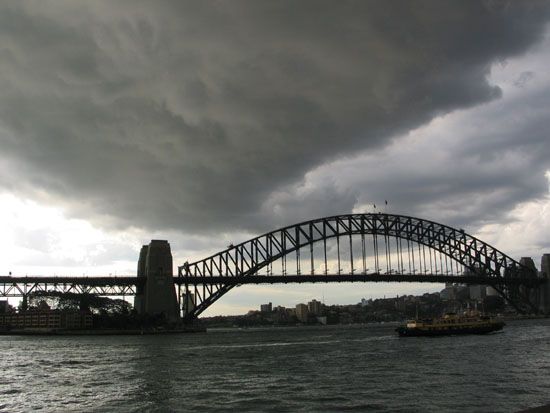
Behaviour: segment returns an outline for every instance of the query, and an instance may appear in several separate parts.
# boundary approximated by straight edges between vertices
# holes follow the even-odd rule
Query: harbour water
[[[119,411],[124,412],[163,411],[289,411],[401,411],[436,412],[449,411],[510,412],[550,403],[550,319],[507,322],[504,332],[485,336],[462,336],[431,338],[399,338],[390,326],[333,326],[211,331],[207,333],[163,336],[0,337],[0,410],[8,412],[47,411]]]

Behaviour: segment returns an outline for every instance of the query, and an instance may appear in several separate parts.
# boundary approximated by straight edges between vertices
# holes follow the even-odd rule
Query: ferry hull
[[[450,326],[447,328],[436,329],[430,328],[418,328],[398,327],[396,330],[401,337],[424,336],[443,336],[448,335],[471,334],[486,334],[497,331],[502,330],[505,324],[502,322],[495,322],[488,325],[467,327],[465,326],[458,327]]]

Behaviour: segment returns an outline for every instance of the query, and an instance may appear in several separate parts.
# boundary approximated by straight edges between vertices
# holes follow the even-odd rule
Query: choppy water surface
[[[486,336],[463,336],[432,338],[398,338],[391,327],[315,327],[257,330],[213,331],[208,333],[170,336],[84,337],[0,337],[0,410],[12,412],[23,411],[271,411],[275,412],[288,411],[500,411],[507,412],[550,403],[550,320],[509,322],[503,333]]]

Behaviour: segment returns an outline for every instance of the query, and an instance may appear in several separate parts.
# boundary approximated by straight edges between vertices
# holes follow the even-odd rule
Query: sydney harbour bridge
[[[0,276],[0,297],[28,297],[33,294],[70,293],[128,297],[134,295],[137,311],[145,312],[147,307],[170,312],[172,307],[165,307],[173,295],[177,316],[190,323],[231,289],[244,284],[365,282],[415,282],[477,284],[491,286],[511,305],[523,313],[538,313],[548,306],[549,274],[538,274],[536,268],[514,259],[490,245],[462,230],[428,220],[406,216],[382,213],[340,215],[311,220],[272,231],[238,244],[196,262],[186,262],[178,268],[178,273],[173,276],[169,244],[165,241],[152,241],[149,251],[156,242],[168,244],[169,261],[146,257],[147,248],[143,249],[138,266],[138,276],[118,277],[22,277]]]

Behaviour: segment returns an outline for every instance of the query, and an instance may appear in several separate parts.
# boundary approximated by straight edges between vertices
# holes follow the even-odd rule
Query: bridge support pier
[[[540,285],[539,290],[539,306],[540,310],[543,314],[550,315],[550,254],[544,254],[541,259],[541,278],[545,279],[544,283]]]
[[[546,278],[546,282],[540,285],[539,290],[539,307],[541,313],[546,315],[550,315],[550,279]]]
[[[136,290],[136,294],[134,300],[134,308],[138,314],[145,314],[145,298],[144,294],[145,286],[138,286]],[[147,254],[149,246],[145,245],[141,247],[137,268],[137,274],[138,278],[146,278],[146,264]]]
[[[171,250],[170,245],[166,240],[152,240],[149,245],[142,246],[138,263],[138,277],[146,277],[146,283],[142,290],[138,290],[134,302],[134,307],[139,314],[144,314],[153,315],[164,314],[169,321],[179,321],[180,317],[179,310],[173,278],[173,267]]]

